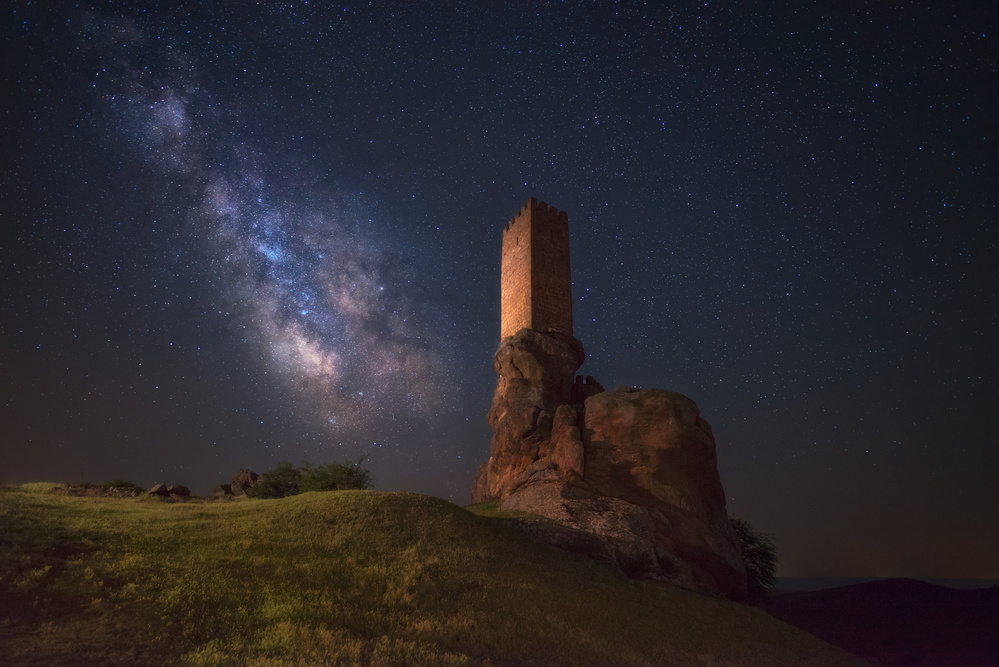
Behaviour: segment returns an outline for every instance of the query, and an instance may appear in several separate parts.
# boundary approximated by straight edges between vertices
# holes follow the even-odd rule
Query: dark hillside
[[[873,657],[887,666],[999,666],[999,587],[973,590],[960,590],[911,579],[888,579],[818,591],[787,593],[775,596],[767,607],[775,616],[859,655]]]

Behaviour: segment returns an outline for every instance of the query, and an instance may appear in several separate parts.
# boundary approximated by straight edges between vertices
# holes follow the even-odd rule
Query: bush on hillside
[[[343,463],[332,463],[320,466],[313,466],[306,462],[301,470],[301,481],[300,492],[321,491],[328,491],[354,489],[364,490],[370,488],[371,484],[370,473],[360,466],[366,460],[363,456],[356,461],[345,459]]]
[[[749,523],[741,519],[731,518],[730,522],[740,541],[742,559],[747,571],[747,582],[749,595],[753,599],[763,599],[776,583],[776,569],[779,562],[774,545],[769,535],[759,532]]]
[[[258,498],[281,498],[291,496],[300,493],[300,484],[302,477],[302,472],[293,466],[290,462],[283,461],[277,463],[272,469],[260,476],[257,482],[245,492],[248,496]]]
[[[342,463],[333,463],[317,466],[305,463],[303,467],[297,468],[287,461],[279,462],[270,470],[262,475],[246,492],[248,496],[256,498],[281,498],[312,491],[329,491],[354,489],[365,490],[371,487],[370,472],[360,466],[366,460],[364,456],[355,461],[346,458]]]

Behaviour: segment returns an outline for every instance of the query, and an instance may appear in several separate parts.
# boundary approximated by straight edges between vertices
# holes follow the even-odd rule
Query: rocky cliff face
[[[500,377],[487,418],[493,430],[490,459],[477,474],[472,495],[481,499],[505,496],[520,484],[518,480],[540,456],[542,447],[550,447],[555,414],[560,405],[568,405],[571,401],[575,375],[584,358],[583,346],[571,336],[541,333],[525,328],[504,340],[495,354],[493,367]]]
[[[619,566],[630,575],[668,580],[692,589],[737,596],[746,593],[745,575],[735,534],[729,526],[711,429],[689,397],[659,389],[640,390],[624,387],[605,392],[591,377],[584,382],[574,376],[584,357],[581,344],[569,337],[523,330],[502,342],[493,364],[500,377],[488,417],[493,433],[490,459],[478,469],[472,492],[472,502],[501,497],[501,509],[529,511],[544,518],[527,526],[539,537],[564,548],[583,552]]]

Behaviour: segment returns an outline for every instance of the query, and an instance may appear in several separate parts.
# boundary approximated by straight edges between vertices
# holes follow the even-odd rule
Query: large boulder
[[[248,490],[254,486],[259,479],[259,475],[248,469],[240,469],[233,477],[230,484],[231,493],[236,496],[245,496]]]
[[[169,493],[168,486],[163,483],[157,483],[148,491],[148,495],[164,497],[168,497]]]
[[[717,467],[716,447],[710,425],[702,418],[694,401],[678,393],[657,389],[636,389],[621,387],[586,399],[582,433],[585,462],[583,480],[599,494],[624,500],[648,509],[656,527],[656,538],[669,553],[677,555],[691,567],[690,575],[700,587],[737,595],[745,592],[745,573],[738,539],[729,524],[724,493]]]
[[[169,495],[182,498],[187,498],[191,496],[190,491],[188,487],[181,485],[170,485],[167,490]]]
[[[708,521],[725,518],[725,498],[717,468],[715,443],[710,425],[702,418],[694,401],[681,394],[660,389],[619,388],[587,398],[582,431],[586,456],[585,480],[603,493],[641,504],[651,505],[661,501],[680,508]]]

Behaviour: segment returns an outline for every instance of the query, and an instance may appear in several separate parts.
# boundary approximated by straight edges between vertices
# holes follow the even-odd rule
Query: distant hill
[[[886,666],[999,666],[999,587],[968,590],[960,590],[911,579],[886,579],[823,590],[786,593],[774,596],[767,608],[775,616],[857,654],[874,658]]]
[[[48,484],[0,489],[0,663],[21,665],[152,664],[584,665],[857,664],[858,659],[754,608],[654,582],[630,580],[609,567],[541,545],[503,523],[432,497],[401,493],[346,492],[312,493],[283,499],[221,502],[73,497]]]

